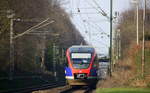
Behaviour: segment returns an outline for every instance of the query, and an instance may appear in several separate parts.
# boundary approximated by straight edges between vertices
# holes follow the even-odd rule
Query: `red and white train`
[[[89,85],[87,86],[92,85],[96,85],[96,83],[98,79],[97,74],[98,66],[97,55],[94,48],[90,46],[86,46],[80,45],[82,46],[73,46],[67,49],[66,55],[67,59],[67,66],[65,68],[65,77],[69,85],[73,86],[76,85]]]

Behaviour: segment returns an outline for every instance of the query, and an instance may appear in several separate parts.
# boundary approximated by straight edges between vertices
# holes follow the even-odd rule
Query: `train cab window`
[[[89,67],[92,55],[90,54],[92,53],[71,53],[71,58],[74,69],[75,68],[81,69],[85,69]]]
[[[71,58],[73,62],[73,64],[82,64],[80,63],[85,64],[89,64],[91,59],[91,53],[72,53],[71,56]]]

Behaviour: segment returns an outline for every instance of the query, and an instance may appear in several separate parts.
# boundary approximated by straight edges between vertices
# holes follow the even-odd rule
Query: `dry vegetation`
[[[116,63],[114,70],[113,68],[114,72],[112,73],[112,77],[107,77],[107,79],[101,82],[100,81],[98,86],[100,86],[102,88],[114,88],[118,87],[116,88],[129,87],[134,87],[132,86],[137,87],[141,86],[145,87],[147,85],[138,84],[134,84],[132,83],[136,82],[136,74],[137,76],[136,72],[135,57],[135,55],[139,52],[140,48],[140,47],[135,46],[137,45],[131,45],[133,46],[129,48],[128,51],[126,51],[128,55],[129,56],[127,56],[123,59],[118,61],[120,62]]]
[[[143,14],[143,10],[141,7],[139,10],[139,33],[140,45],[138,46],[136,46],[136,14],[134,9],[131,9],[123,12],[120,17],[118,27],[117,29],[120,29],[121,39],[121,55],[122,55],[121,59],[117,62],[115,66],[114,71],[111,78],[109,77],[105,80],[101,82],[101,80],[98,85],[98,86],[103,88],[107,88],[124,87],[149,87],[150,84],[149,77],[145,78],[141,77],[141,73],[137,71],[141,71],[141,68],[136,63],[141,64],[140,61],[141,63],[140,55],[141,57],[142,33],[142,27],[143,21],[142,23]],[[146,40],[150,40],[150,30],[149,32],[150,26],[150,10],[148,6],[146,10],[146,17],[145,34],[145,38]],[[147,49],[150,49],[150,46],[147,46]],[[148,63],[149,57],[146,58],[148,59],[147,61]],[[147,7],[149,4],[147,1],[147,3]],[[147,55],[148,56],[150,52],[148,52]],[[150,43],[146,43],[147,45]],[[147,72],[149,72],[147,68]]]

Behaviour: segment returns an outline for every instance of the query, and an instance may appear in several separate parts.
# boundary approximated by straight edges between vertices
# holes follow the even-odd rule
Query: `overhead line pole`
[[[9,79],[12,80],[13,79],[14,65],[14,46],[13,35],[14,37],[13,28],[13,18],[11,18],[10,21],[10,68]]]
[[[112,23],[113,20],[112,13],[113,9],[112,11],[113,5],[113,0],[110,0],[110,76],[112,76],[112,27],[113,21]]]
[[[136,41],[138,47],[139,44],[139,0],[131,0],[131,4],[132,3],[136,5]]]
[[[139,45],[139,0],[137,0],[136,8],[137,18],[137,45]]]
[[[142,49],[142,76],[144,76],[144,72],[145,60],[145,23],[146,9],[146,0],[144,0],[144,4],[143,13],[143,36]]]

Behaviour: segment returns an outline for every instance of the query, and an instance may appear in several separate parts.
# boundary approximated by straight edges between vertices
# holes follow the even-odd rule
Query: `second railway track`
[[[61,81],[59,82],[48,84],[47,84],[36,86],[29,87],[17,89],[14,90],[2,91],[2,93],[30,93],[34,91],[44,90],[45,89],[49,89],[61,86],[65,86],[65,81]]]

